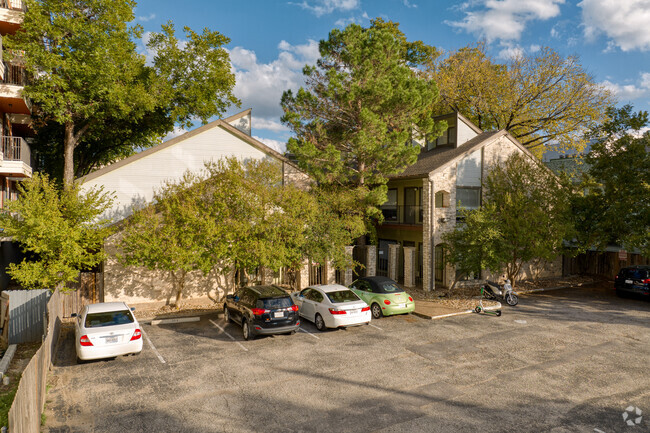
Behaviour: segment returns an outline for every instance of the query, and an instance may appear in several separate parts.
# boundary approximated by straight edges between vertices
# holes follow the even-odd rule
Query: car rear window
[[[294,304],[289,297],[285,295],[285,297],[258,299],[257,304],[257,308],[272,309],[276,309],[289,307]]]
[[[119,310],[121,311],[116,311],[96,313],[91,313],[86,315],[85,324],[85,328],[91,328],[127,324],[135,322],[130,310]]]
[[[402,289],[394,283],[392,282],[380,282],[378,284],[382,293],[394,293],[403,292],[404,290]]]
[[[642,269],[632,268],[628,268],[630,269],[625,269],[621,270],[621,273],[623,277],[633,279],[647,279],[649,274],[648,270]]]
[[[359,301],[360,299],[355,293],[350,290],[342,290],[338,291],[330,292],[325,293],[332,303],[343,303],[348,302]]]

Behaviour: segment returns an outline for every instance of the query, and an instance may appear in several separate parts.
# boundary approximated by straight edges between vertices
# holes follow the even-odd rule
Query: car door
[[[234,297],[229,305],[228,304],[230,315],[231,313],[232,320],[238,323],[241,323],[242,318],[241,303],[243,298],[245,294],[246,289],[241,289],[235,292]]]
[[[314,320],[316,313],[320,313],[322,317],[324,314],[323,310],[324,306],[323,302],[324,300],[324,295],[318,290],[314,289],[310,294],[311,302],[313,306],[313,314],[307,319]]]
[[[315,309],[313,297],[315,290],[311,289],[304,289],[304,297],[302,301],[302,305],[300,308],[300,314],[307,319],[313,321],[315,314]]]
[[[307,288],[300,291],[302,292],[295,293],[291,295],[294,302],[299,308],[299,315],[303,317],[304,317],[304,315],[303,310],[304,312],[303,306],[306,296],[312,289],[311,288]]]
[[[365,302],[369,305],[371,301],[372,295],[372,290],[370,282],[363,280],[356,280],[350,287],[352,291],[356,294]]]

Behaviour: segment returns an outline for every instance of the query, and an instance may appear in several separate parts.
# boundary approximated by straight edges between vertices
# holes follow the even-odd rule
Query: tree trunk
[[[72,186],[74,181],[74,150],[76,146],[77,140],[74,133],[74,123],[68,120],[65,124],[64,146],[63,153],[64,159],[63,180],[64,186],[66,189]]]

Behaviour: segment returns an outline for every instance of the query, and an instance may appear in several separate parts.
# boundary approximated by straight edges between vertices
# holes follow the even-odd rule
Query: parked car
[[[294,301],[299,307],[299,314],[304,318],[313,322],[319,331],[323,331],[327,328],[334,328],[363,325],[369,323],[371,319],[370,307],[351,290],[341,285],[331,284],[332,285],[311,286],[291,295]]]
[[[259,286],[245,287],[238,290],[232,295],[227,295],[224,305],[224,319],[228,322],[234,322],[242,327],[243,336],[245,340],[250,340],[261,334],[294,334],[300,326],[298,310],[298,306],[294,304],[290,295],[277,286]]]
[[[75,344],[78,362],[82,361],[107,358],[130,354],[138,354],[142,351],[143,345],[140,325],[132,313],[136,309],[128,307],[125,302],[110,302],[86,305],[79,314],[71,314],[75,319]]]
[[[622,296],[626,294],[638,294],[648,296],[650,296],[650,266],[646,265],[638,265],[622,268],[615,278],[614,285],[617,295]]]
[[[401,288],[391,278],[376,276],[371,277],[363,277],[353,282],[349,288],[371,307],[372,318],[378,319],[384,316],[409,313],[415,310],[415,304],[412,297]]]

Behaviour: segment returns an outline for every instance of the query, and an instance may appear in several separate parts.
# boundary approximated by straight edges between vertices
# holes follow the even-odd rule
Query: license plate
[[[628,284],[633,284],[633,280],[625,280],[625,283]]]
[[[350,314],[358,314],[360,311],[360,309],[351,309],[353,310],[348,310]]]
[[[274,318],[280,318],[284,317],[284,313],[282,312],[274,312]]]
[[[403,304],[398,304],[397,307],[400,308],[404,308],[406,307],[406,303],[401,303]]]
[[[118,343],[118,337],[116,336],[112,336],[110,337],[106,337],[105,340],[106,344]]]

